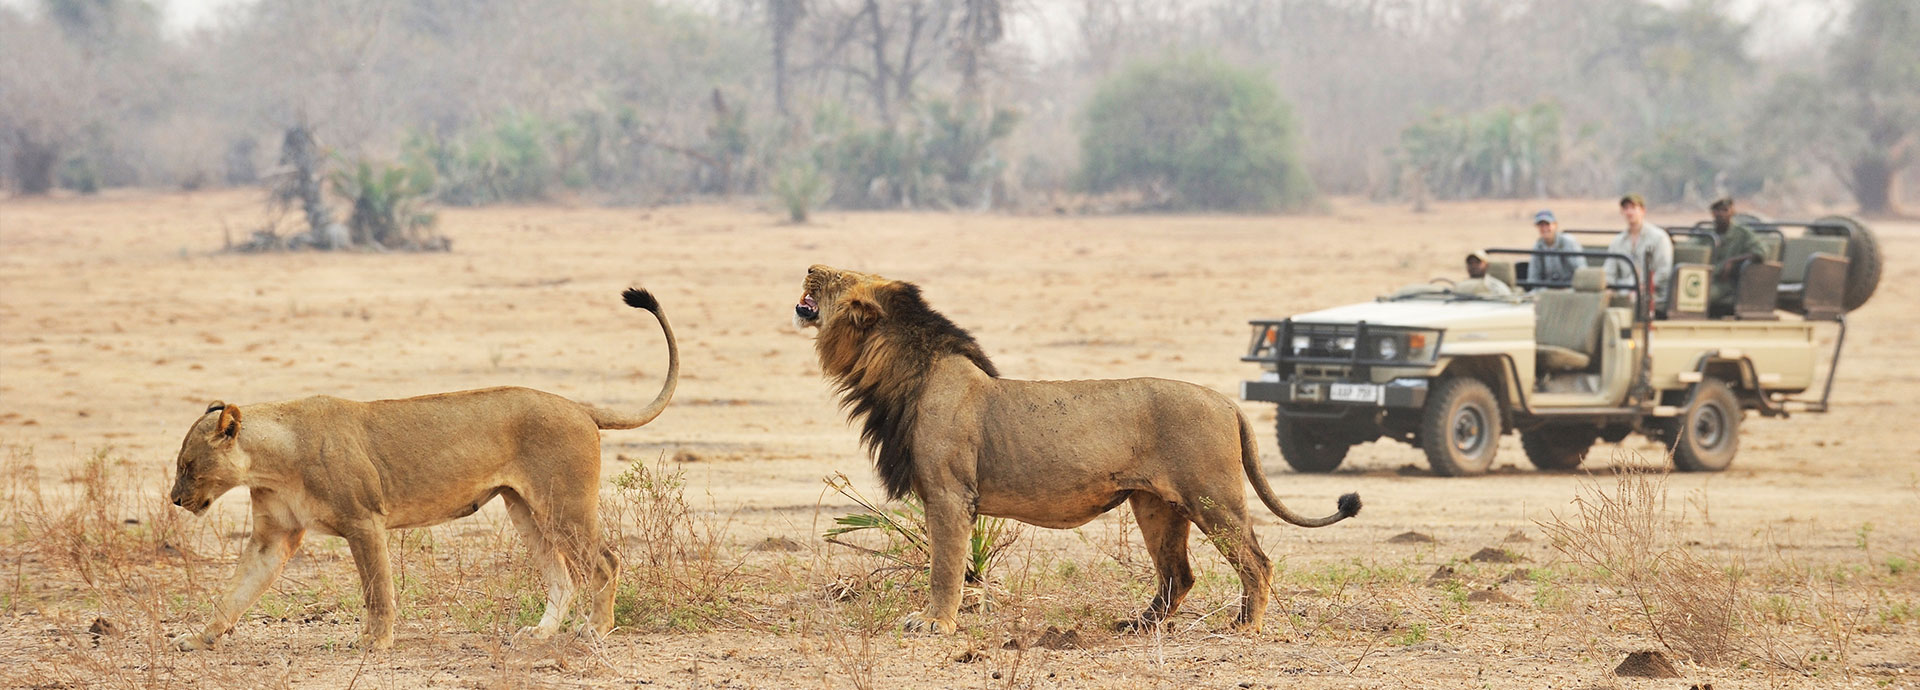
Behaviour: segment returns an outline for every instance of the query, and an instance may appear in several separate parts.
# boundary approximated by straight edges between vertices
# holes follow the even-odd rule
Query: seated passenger
[[[1512,289],[1503,282],[1487,276],[1488,258],[1484,251],[1475,251],[1466,256],[1465,263],[1469,278],[1455,284],[1453,291],[1458,294],[1478,296],[1504,296],[1513,294]]]
[[[1580,256],[1536,254],[1531,255],[1529,281],[1547,283],[1552,287],[1570,286],[1576,268],[1587,266],[1585,258]],[[1549,210],[1541,210],[1534,215],[1534,224],[1539,236],[1532,249],[1555,251],[1580,252],[1585,250],[1570,234],[1560,232],[1554,214]]]
[[[1763,260],[1765,250],[1755,234],[1744,225],[1734,221],[1734,200],[1730,197],[1723,197],[1710,206],[1716,240],[1711,254],[1712,276],[1710,287],[1709,316],[1717,318],[1734,315],[1738,294],[1738,278],[1740,270],[1747,262]]]
[[[1607,252],[1633,257],[1634,265],[1619,259],[1609,259],[1606,263],[1607,281],[1608,286],[1635,285],[1635,269],[1642,273],[1640,282],[1650,293],[1646,296],[1651,304],[1661,304],[1667,293],[1672,271],[1672,243],[1668,234],[1656,225],[1644,221],[1646,209],[1644,200],[1637,194],[1628,194],[1619,201],[1621,213],[1628,227],[1613,239]]]

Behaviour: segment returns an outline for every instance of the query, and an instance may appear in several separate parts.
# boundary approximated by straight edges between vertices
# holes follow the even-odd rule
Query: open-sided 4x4
[[[1667,444],[1678,470],[1723,471],[1737,454],[1740,425],[1747,411],[1783,418],[1797,411],[1825,412],[1846,334],[1846,312],[1863,304],[1878,282],[1879,256],[1869,229],[1852,219],[1834,217],[1806,223],[1751,223],[1769,249],[1767,259],[1742,268],[1735,316],[1708,319],[1709,256],[1717,235],[1702,226],[1670,231],[1677,243],[1671,285],[1655,304],[1640,259],[1591,247],[1579,253],[1490,248],[1489,278],[1510,284],[1513,295],[1461,289],[1443,278],[1362,303],[1271,320],[1255,320],[1246,360],[1263,366],[1262,377],[1242,384],[1243,399],[1277,403],[1277,437],[1284,460],[1298,472],[1329,472],[1340,466],[1351,446],[1385,437],[1420,447],[1437,475],[1478,475],[1491,468],[1503,433],[1517,432],[1529,460],[1543,470],[1574,470],[1597,440],[1616,442],[1635,432]],[[1571,284],[1551,284],[1527,278],[1532,255],[1576,255],[1589,265],[1576,270]],[[1605,261],[1625,261],[1636,278],[1631,283],[1604,285]],[[1836,329],[1830,354],[1818,352],[1821,328]],[[1816,389],[1816,359],[1827,359],[1826,376]]]

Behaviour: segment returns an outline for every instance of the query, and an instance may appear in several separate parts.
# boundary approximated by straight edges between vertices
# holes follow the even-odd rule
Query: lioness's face
[[[811,266],[803,283],[803,296],[795,307],[794,324],[797,328],[818,327],[833,320],[845,310],[847,297],[859,287],[880,285],[888,282],[885,278],[875,275],[832,268],[822,265]]]
[[[216,498],[240,484],[242,470],[248,465],[246,455],[237,442],[239,419],[237,408],[215,407],[201,417],[187,433],[177,460],[176,479],[170,492],[171,502],[198,515],[204,513]]]

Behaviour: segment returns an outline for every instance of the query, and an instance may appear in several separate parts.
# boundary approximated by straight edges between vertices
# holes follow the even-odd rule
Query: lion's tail
[[[1249,423],[1245,416],[1236,410],[1242,449],[1242,461],[1245,472],[1259,497],[1272,512],[1287,522],[1301,527],[1320,527],[1330,525],[1356,515],[1362,506],[1358,493],[1347,493],[1337,500],[1337,513],[1318,519],[1306,518],[1295,513],[1285,506],[1273,492],[1265,477],[1260,464],[1258,448]]]
[[[661,414],[667,406],[676,390],[679,377],[679,355],[673,330],[654,296],[646,290],[630,288],[624,291],[623,296],[628,305],[651,312],[657,319],[664,333],[668,350],[669,368],[664,384],[654,400],[639,411],[630,413],[591,406],[586,406],[599,429],[632,429],[649,423]]]

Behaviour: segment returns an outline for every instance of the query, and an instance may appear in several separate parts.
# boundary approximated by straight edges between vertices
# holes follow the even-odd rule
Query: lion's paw
[[[908,614],[903,623],[903,631],[908,632],[930,632],[942,634],[954,634],[957,630],[957,623],[949,619],[932,618],[918,612]]]
[[[391,635],[381,636],[375,636],[368,634],[361,634],[352,645],[356,649],[375,651],[385,651],[391,649],[394,643]]]
[[[195,633],[181,636],[174,640],[174,645],[177,650],[185,652],[202,650],[212,648],[213,642],[205,639],[202,635]]]
[[[1139,634],[1152,632],[1163,623],[1149,619],[1143,616],[1134,618],[1122,619],[1114,622],[1110,627],[1116,632],[1127,634]]]

